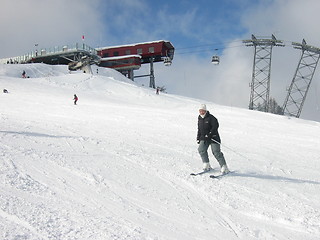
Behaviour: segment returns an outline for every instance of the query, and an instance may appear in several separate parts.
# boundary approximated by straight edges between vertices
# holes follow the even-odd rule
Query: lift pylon
[[[288,90],[288,93],[283,106],[284,115],[293,116],[299,118],[311,83],[314,74],[319,60],[320,54],[320,48],[314,47],[306,44],[306,42],[303,38],[302,44],[293,42],[292,44],[294,48],[302,50],[301,57],[294,76],[290,86]]]
[[[272,48],[275,46],[284,46],[283,41],[276,39],[273,34],[271,39],[266,39],[264,38],[258,39],[252,34],[252,39],[248,40],[242,40],[247,46],[254,46],[254,59],[253,66],[252,81],[250,85],[251,89],[250,100],[249,105],[249,109],[254,110],[258,110],[268,112],[269,108],[270,83],[271,70],[271,66]]]
[[[149,86],[150,88],[154,88],[154,89],[156,88],[155,83],[154,67],[154,61],[153,57],[150,57],[150,74],[143,75],[137,76],[132,77],[134,78],[145,77],[149,76],[150,78]]]

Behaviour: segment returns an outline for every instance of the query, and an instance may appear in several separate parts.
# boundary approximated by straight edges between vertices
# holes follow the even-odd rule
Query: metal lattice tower
[[[288,90],[288,93],[283,106],[283,110],[285,115],[292,116],[299,118],[312,80],[314,74],[319,60],[320,54],[320,48],[314,47],[306,44],[306,42],[303,38],[302,44],[293,42],[292,44],[294,48],[302,50],[302,54],[294,76],[290,86]]]
[[[271,68],[271,64],[272,50],[273,46],[285,46],[281,40],[277,40],[273,34],[271,39],[257,39],[253,34],[251,40],[242,40],[247,46],[254,46],[254,61],[253,66],[252,81],[250,85],[251,89],[250,100],[249,105],[249,109],[254,110],[258,110],[268,112],[269,108],[270,81]]]

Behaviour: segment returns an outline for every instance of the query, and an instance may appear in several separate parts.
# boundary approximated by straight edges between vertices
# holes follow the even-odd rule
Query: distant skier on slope
[[[74,103],[74,105],[77,105],[78,98],[76,94],[74,94],[74,99],[73,97]]]
[[[220,149],[220,141],[221,143],[220,137],[218,131],[219,124],[217,119],[212,115],[210,113],[207,109],[205,104],[201,104],[199,111],[198,122],[197,143],[199,144],[198,151],[202,159],[203,165],[203,169],[204,171],[212,169],[211,168],[207,151],[210,145],[211,147],[212,153],[217,160],[221,168],[221,173],[223,174],[230,173],[228,168],[223,154]]]
[[[23,71],[22,76],[22,78],[26,78],[26,73],[27,72]]]

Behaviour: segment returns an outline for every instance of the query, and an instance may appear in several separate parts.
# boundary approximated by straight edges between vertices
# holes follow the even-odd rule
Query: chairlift
[[[171,58],[167,57],[165,57],[164,60],[164,64],[165,66],[169,66],[173,63],[172,62]]]

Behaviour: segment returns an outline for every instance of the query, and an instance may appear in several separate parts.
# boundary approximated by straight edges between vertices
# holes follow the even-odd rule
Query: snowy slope
[[[301,120],[207,103],[208,108],[219,120],[224,154],[233,173],[220,179],[210,179],[208,175],[193,177],[189,173],[202,169],[195,140],[199,100],[164,94],[156,95],[153,90],[136,85],[113,70],[99,68],[99,75],[76,73],[69,74],[66,66],[49,66],[41,64],[27,65],[0,65],[0,88],[9,90],[8,94],[0,94],[1,123],[0,138],[0,239],[13,239],[156,239],[161,240],[184,239],[319,239],[320,233],[320,137],[320,123]],[[78,105],[74,107],[72,99],[75,92],[79,98]],[[23,70],[29,75],[28,79],[19,78]],[[218,164],[210,154],[212,164],[218,171]]]

